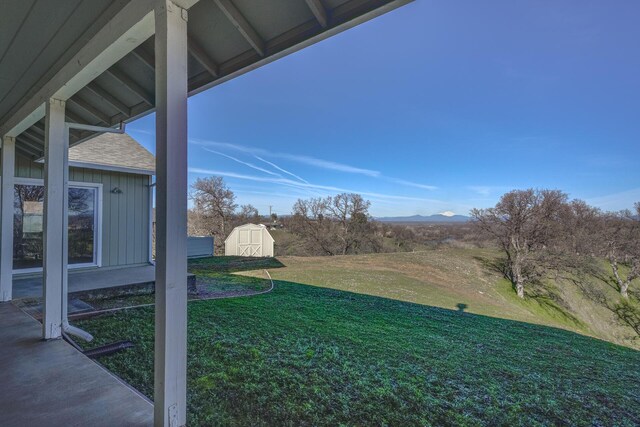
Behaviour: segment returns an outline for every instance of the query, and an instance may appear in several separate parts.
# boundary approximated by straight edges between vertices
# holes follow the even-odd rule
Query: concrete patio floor
[[[104,269],[76,270],[69,270],[68,277],[69,292],[85,291],[112,287],[147,283],[155,281],[155,266],[150,264],[146,265],[120,268]],[[25,276],[18,275],[14,275],[13,282],[13,298],[38,297],[42,297],[42,274]]]
[[[153,424],[153,407],[150,402],[93,361],[62,340],[41,341],[41,324],[10,303],[0,303],[0,425],[8,427],[37,426],[149,426]]]

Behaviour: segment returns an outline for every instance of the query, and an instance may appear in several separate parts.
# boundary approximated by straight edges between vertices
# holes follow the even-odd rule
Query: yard
[[[453,310],[277,280],[273,292],[250,297],[193,301],[189,303],[188,368],[188,425],[488,425],[640,425],[640,352],[564,330],[467,313],[463,307]],[[96,336],[95,346],[123,339],[134,341],[135,348],[100,359],[101,363],[151,398],[153,393],[153,307],[145,307],[75,322]],[[227,266],[204,261],[192,262],[189,268],[223,283],[231,270],[241,270],[250,266]],[[241,286],[243,280],[255,287],[253,279],[234,275],[233,287]]]

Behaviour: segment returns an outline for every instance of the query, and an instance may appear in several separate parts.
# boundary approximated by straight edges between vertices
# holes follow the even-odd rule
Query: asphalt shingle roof
[[[140,170],[151,172],[155,172],[155,159],[153,155],[128,134],[104,133],[72,147],[69,150],[69,161],[94,165],[98,168],[103,165],[106,168],[113,167]]]

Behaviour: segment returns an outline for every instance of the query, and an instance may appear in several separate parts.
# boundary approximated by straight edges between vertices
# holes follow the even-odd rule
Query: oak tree
[[[506,259],[504,274],[512,283],[519,297],[524,298],[526,284],[540,278],[545,273],[545,252],[553,248],[554,239],[561,235],[562,227],[562,215],[567,205],[567,194],[557,190],[515,190],[503,195],[495,207],[486,209],[473,209],[471,213],[476,227],[493,238],[505,255]]]

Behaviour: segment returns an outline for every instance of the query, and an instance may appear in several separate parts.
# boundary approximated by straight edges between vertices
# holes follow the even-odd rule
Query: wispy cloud
[[[492,190],[492,188],[488,186],[468,186],[467,188],[472,191],[478,194],[483,196],[487,196],[491,194]]]
[[[381,175],[380,171],[371,170],[357,167],[340,163],[307,156],[279,153],[274,156],[324,169],[368,176],[373,177],[377,177]]]
[[[398,178],[385,176],[379,171],[358,167],[351,165],[313,157],[288,153],[275,152],[269,151],[259,148],[230,143],[196,139],[190,139],[191,143],[201,146],[206,150],[219,154],[224,155],[217,150],[230,150],[239,152],[250,155],[279,171],[292,177],[308,185],[308,181],[290,171],[285,169],[271,161],[265,159],[265,157],[277,158],[294,162],[327,170],[363,175],[384,180],[401,185],[411,187],[432,191],[437,189],[438,187],[431,185],[420,183]],[[224,156],[244,164],[255,169],[264,171],[265,170],[247,162],[244,162],[229,155]],[[215,147],[215,151],[208,147]]]
[[[377,177],[381,175],[379,171],[372,170],[336,162],[308,156],[285,153],[271,152],[263,149],[222,142],[211,141],[196,139],[189,139],[192,143],[206,147],[215,147],[219,149],[229,149],[238,151],[253,155],[253,156],[272,157],[284,159],[328,170],[338,171],[347,173],[360,174],[373,177]]]
[[[386,178],[391,182],[392,182],[403,185],[418,188],[432,191],[438,189],[438,187],[432,185],[428,185],[414,182],[396,178]]]
[[[253,156],[257,159],[261,161],[284,173],[289,175],[301,181],[302,182],[307,183],[309,182],[299,176],[289,171],[284,169],[272,162],[266,160],[256,155]]]
[[[603,210],[616,211],[633,208],[634,203],[640,201],[640,188],[633,189],[624,191],[605,195],[596,197],[588,198],[586,202]]]
[[[279,177],[283,177],[279,174],[271,171],[260,167],[248,162],[243,161],[227,154],[206,148],[202,148],[206,151],[210,152],[214,154],[219,155],[251,168],[265,173],[274,176]]]
[[[126,130],[128,132],[132,132],[147,135],[155,135],[155,132],[149,130],[143,129],[138,129],[130,127],[127,127]]]
[[[500,195],[506,192],[517,189],[522,187],[515,185],[508,186],[510,185],[489,186],[483,185],[472,185],[465,188],[481,196],[491,196]]]
[[[439,200],[415,197],[394,195],[372,192],[368,192],[338,187],[300,182],[285,178],[277,178],[263,177],[252,175],[241,174],[234,172],[217,170],[191,167],[188,172],[196,174],[214,175],[245,180],[261,182],[266,182],[299,189],[318,190],[334,193],[357,193],[367,197],[371,197],[389,200],[397,200],[414,201],[428,203],[444,203]]]

